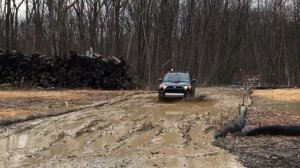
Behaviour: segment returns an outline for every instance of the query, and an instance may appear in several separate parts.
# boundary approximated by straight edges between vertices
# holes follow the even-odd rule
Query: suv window
[[[179,82],[190,82],[190,78],[189,74],[185,73],[167,73],[165,77],[164,78],[164,82],[176,82],[174,83]]]

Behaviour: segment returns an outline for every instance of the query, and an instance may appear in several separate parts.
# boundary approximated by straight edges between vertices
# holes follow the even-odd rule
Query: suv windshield
[[[166,75],[164,79],[164,82],[175,82],[173,83],[180,82],[190,82],[190,78],[188,74],[186,73],[170,73],[166,74]]]

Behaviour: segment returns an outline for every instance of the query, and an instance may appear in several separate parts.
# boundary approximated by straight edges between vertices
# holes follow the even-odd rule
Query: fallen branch
[[[240,115],[235,119],[237,120],[232,121],[227,124],[222,128],[216,131],[215,130],[214,137],[216,139],[220,137],[224,137],[229,133],[234,134],[241,131],[245,127],[246,123],[246,118],[248,107],[250,107],[253,103],[251,95],[253,93],[252,90],[247,90],[246,96],[243,99],[243,105],[239,107],[239,113]]]
[[[245,126],[246,122],[245,116],[246,118],[247,108],[243,106],[241,108],[241,112],[240,116],[238,116],[236,120],[231,122],[227,124],[221,129],[217,130],[214,134],[214,138],[216,139],[217,138],[226,136],[229,133],[233,134],[234,133],[242,131],[242,130]]]

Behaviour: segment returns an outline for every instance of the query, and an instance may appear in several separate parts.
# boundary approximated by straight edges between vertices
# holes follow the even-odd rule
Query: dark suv
[[[173,71],[166,73],[166,74],[163,79],[159,79],[160,82],[162,82],[159,86],[158,90],[158,94],[159,98],[170,97],[189,97],[187,96],[194,97],[195,95],[195,87],[196,79],[192,79],[192,76],[187,72],[174,72]]]

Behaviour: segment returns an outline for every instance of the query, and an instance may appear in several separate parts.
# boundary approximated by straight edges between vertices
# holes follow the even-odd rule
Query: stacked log
[[[86,87],[108,89],[124,89],[133,86],[131,79],[128,74],[128,66],[126,62],[115,57],[102,57],[97,54],[94,56],[79,55],[75,52],[70,52],[69,58],[63,57],[52,57],[36,53],[35,53],[30,56],[26,56],[16,51],[8,52],[0,52],[0,84],[9,83],[13,83],[21,86],[25,84],[29,86],[34,86],[46,88],[52,87],[59,88],[71,88]]]

